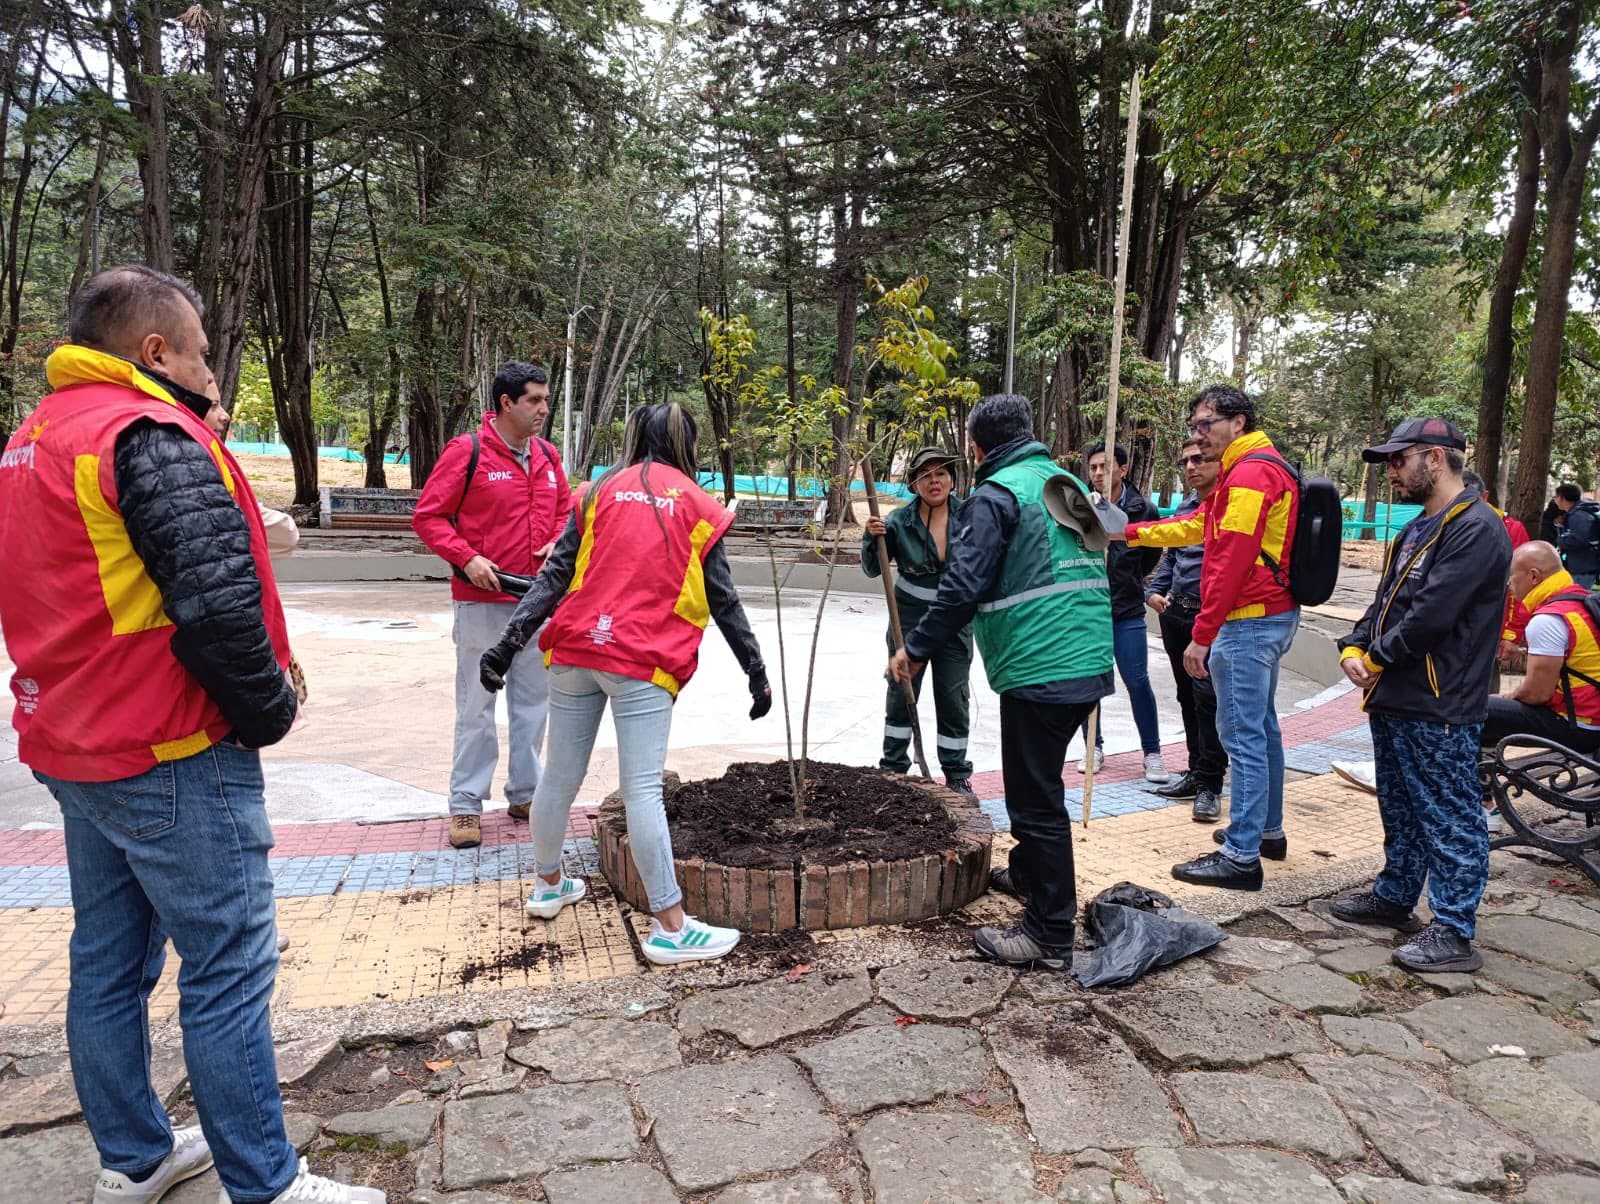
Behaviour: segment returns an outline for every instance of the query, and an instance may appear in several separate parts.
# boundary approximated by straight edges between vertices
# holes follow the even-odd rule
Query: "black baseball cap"
[[[1467,446],[1465,438],[1454,424],[1442,418],[1413,417],[1402,421],[1395,429],[1387,442],[1364,449],[1362,459],[1370,463],[1383,463],[1390,455],[1419,445],[1444,447],[1465,451]]]

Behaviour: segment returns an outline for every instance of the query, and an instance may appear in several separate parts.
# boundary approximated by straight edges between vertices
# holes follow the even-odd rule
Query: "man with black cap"
[[[1422,513],[1402,530],[1391,545],[1376,598],[1341,648],[1341,668],[1364,692],[1375,754],[1377,794],[1385,832],[1385,865],[1372,888],[1335,900],[1331,910],[1339,919],[1417,934],[1393,954],[1394,962],[1413,972],[1471,972],[1482,965],[1472,945],[1477,907],[1488,879],[1489,845],[1476,770],[1506,592],[1511,549],[1506,527],[1495,510],[1462,480],[1467,442],[1454,425],[1441,418],[1412,418],[1400,423],[1389,440],[1362,452],[1368,463],[1384,463],[1398,499],[1423,505]],[[1433,921],[1425,929],[1412,910],[1426,882]]]
[[[959,458],[931,445],[915,451],[906,469],[907,483],[914,495],[913,502],[892,512],[887,519],[868,518],[861,548],[861,567],[869,577],[881,577],[876,536],[883,536],[888,556],[898,569],[894,591],[903,633],[915,628],[936,596],[951,553],[950,545],[961,503],[955,496],[952,468]],[[972,767],[967,751],[970,722],[970,675],[973,641],[970,623],[949,634],[931,653],[937,732],[937,753],[947,784],[953,789],[970,794]],[[901,683],[892,681],[888,685],[881,768],[900,773],[909,772],[913,721]],[[924,675],[919,671],[911,683],[918,698]],[[891,631],[888,636],[890,655],[898,650]]]

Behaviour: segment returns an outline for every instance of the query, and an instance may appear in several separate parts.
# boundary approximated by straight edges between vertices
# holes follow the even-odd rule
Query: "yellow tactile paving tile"
[[[279,1009],[303,1009],[592,980],[647,972],[627,928],[632,923],[637,940],[647,935],[649,917],[623,911],[603,888],[548,923],[525,915],[521,907],[528,885],[515,880],[427,889],[284,898],[278,902],[279,931],[292,942],[282,959],[274,1004]],[[1193,824],[1186,805],[1098,819],[1073,827],[1079,898],[1086,900],[1119,880],[1139,882],[1188,901],[1213,891],[1183,886],[1170,878],[1171,864],[1213,849],[1210,826]],[[1286,789],[1286,823],[1292,855],[1266,867],[1274,882],[1289,886],[1295,877],[1322,877],[1331,865],[1380,852],[1382,832],[1375,799],[1328,775],[1291,783]],[[62,1023],[65,1017],[70,908],[0,909],[0,1025]],[[150,1004],[151,1020],[165,1020],[177,1011],[177,957],[171,956]],[[962,918],[982,922],[1009,921],[1016,912],[1012,901],[988,894],[964,911]],[[995,861],[1002,864],[1014,842],[1004,834],[995,839]],[[851,939],[847,931],[822,939]]]

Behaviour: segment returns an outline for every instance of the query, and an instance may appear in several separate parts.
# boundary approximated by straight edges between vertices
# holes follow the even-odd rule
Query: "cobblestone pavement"
[[[1390,964],[1392,934],[1333,921],[1322,901],[1260,912],[1231,924],[1221,946],[1124,989],[1083,992],[1065,974],[1015,972],[970,959],[966,927],[948,922],[864,931],[813,944],[806,936],[753,938],[729,961],[541,991],[432,1000],[430,1008],[309,1013],[278,1049],[291,1136],[321,1172],[386,1188],[395,1202],[493,1204],[529,1199],[596,1204],[650,1202],[1013,1201],[1441,1204],[1477,1200],[1600,1201],[1600,896],[1568,870],[1499,851],[1480,929],[1486,965],[1478,976],[1413,977]],[[63,1053],[0,1054],[0,1157],[8,1199],[43,1204],[86,1200],[97,1160],[80,1122]],[[159,1030],[154,1072],[176,1118],[192,1116],[172,1026]],[[168,1197],[179,1204],[216,1200],[211,1173]]]

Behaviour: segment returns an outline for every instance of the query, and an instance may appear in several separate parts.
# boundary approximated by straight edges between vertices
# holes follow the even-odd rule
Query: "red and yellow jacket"
[[[659,685],[675,697],[697,669],[698,651],[710,613],[703,573],[704,558],[731,525],[734,518],[691,478],[662,463],[632,465],[592,486],[581,516],[582,534],[568,591],[538,637],[547,664],[566,665],[615,673]]]
[[[1218,485],[1199,508],[1189,514],[1127,526],[1128,546],[1172,547],[1204,544],[1200,588],[1201,605],[1193,627],[1193,641],[1207,647],[1213,643],[1224,621],[1283,613],[1297,606],[1288,588],[1292,538],[1299,501],[1293,478],[1283,466],[1263,460],[1244,460],[1253,453],[1277,453],[1267,436],[1259,431],[1241,435],[1225,449]],[[1263,551],[1278,564],[1276,575],[1262,558]]]
[[[1600,632],[1589,615],[1585,600],[1590,590],[1576,583],[1568,572],[1563,570],[1538,583],[1523,600],[1532,615],[1554,615],[1564,620],[1568,628],[1564,667],[1595,680],[1600,680]],[[1576,721],[1593,726],[1600,725],[1600,689],[1575,675],[1568,679]],[[1561,715],[1567,717],[1566,690],[1558,687],[1545,704]]]
[[[260,593],[262,617],[280,670],[289,662],[289,645],[258,504],[236,461],[202,421],[133,363],[75,344],[53,352],[46,369],[54,390],[23,423],[0,458],[0,609],[9,656],[17,666],[12,684],[20,760],[46,775],[73,781],[109,781],[142,774],[161,762],[197,755],[229,734],[234,725],[171,649],[175,627],[123,521],[114,466],[116,440],[132,424],[147,419],[178,429],[208,450],[246,522]]]

